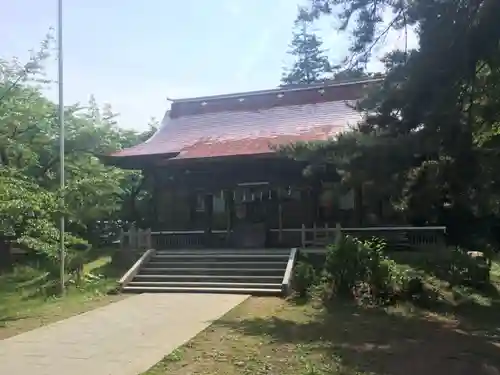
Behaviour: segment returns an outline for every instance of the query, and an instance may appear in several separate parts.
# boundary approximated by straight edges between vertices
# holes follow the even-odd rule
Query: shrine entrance
[[[222,247],[240,248],[289,247],[300,240],[300,230],[303,225],[311,227],[315,220],[317,208],[316,193],[311,181],[304,178],[302,174],[303,166],[295,161],[286,159],[270,158],[269,159],[217,160],[208,162],[192,161],[168,165],[169,168],[153,170],[155,174],[151,179],[155,186],[152,198],[155,203],[151,205],[152,230],[179,236],[188,230],[196,239],[195,244],[213,248]]]
[[[232,227],[232,244],[237,247],[265,247],[267,244],[267,234],[272,225],[270,218],[277,216],[278,211],[276,208],[278,202],[276,195],[270,187],[269,182],[259,182],[257,183],[242,183],[238,185],[233,194],[234,204],[234,209]]]

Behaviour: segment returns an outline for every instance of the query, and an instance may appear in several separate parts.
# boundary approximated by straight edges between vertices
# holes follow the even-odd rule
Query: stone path
[[[0,341],[0,375],[136,375],[142,373],[176,348],[186,342],[248,297],[244,295],[202,294],[140,294],[112,304],[47,326]]]

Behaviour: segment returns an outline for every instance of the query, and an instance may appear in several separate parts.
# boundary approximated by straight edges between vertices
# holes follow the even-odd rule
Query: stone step
[[[251,260],[258,262],[261,261],[280,260],[284,261],[288,260],[289,255],[285,254],[235,254],[198,254],[186,253],[184,254],[155,254],[152,258],[153,261],[160,260],[164,261],[167,260],[200,260],[216,262],[225,260],[226,261]]]
[[[288,249],[253,250],[223,249],[182,249],[178,250],[165,250],[157,251],[149,261],[141,267],[137,275],[122,289],[126,292],[192,292],[233,293],[258,294],[260,293],[282,295],[282,282],[285,272],[290,252]]]
[[[242,268],[276,269],[281,268],[285,269],[287,264],[287,260],[277,261],[267,261],[263,262],[249,261],[200,261],[201,260],[191,261],[184,259],[180,261],[171,260],[165,261],[165,259],[152,259],[144,266],[148,268],[167,268],[171,269],[206,268]]]
[[[243,288],[219,287],[215,288],[207,287],[193,287],[149,286],[126,286],[123,290],[128,293],[215,293],[238,294],[263,295],[281,295],[282,291],[281,288],[268,289],[256,288]]]
[[[184,254],[205,255],[216,255],[223,254],[236,255],[240,254],[245,255],[284,255],[288,256],[290,253],[290,249],[270,249],[266,250],[252,249],[171,249],[167,250],[157,250],[155,254],[164,255]]]
[[[156,287],[161,288],[165,287],[178,288],[210,288],[215,289],[222,288],[245,289],[281,289],[281,283],[272,283],[240,282],[193,282],[165,281],[161,282],[149,281],[132,281],[125,287]]]
[[[191,268],[151,267],[148,265],[140,270],[140,275],[151,274],[187,275],[217,275],[221,274],[228,275],[237,275],[241,276],[248,275],[265,275],[276,276],[280,275],[283,276],[285,271],[285,266],[278,268],[215,268],[210,267],[199,268],[191,267]],[[215,266],[219,266],[217,263]]]
[[[273,283],[280,284],[283,279],[283,274],[278,276],[258,275],[220,275],[222,274],[214,275],[182,275],[160,274],[142,274],[140,273],[135,276],[132,282],[164,282],[213,282],[248,283]]]

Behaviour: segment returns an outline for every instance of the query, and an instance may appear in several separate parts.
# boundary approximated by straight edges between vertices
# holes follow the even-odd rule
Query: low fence
[[[303,248],[323,248],[330,243],[334,243],[337,235],[341,233],[355,237],[365,239],[376,237],[384,239],[388,244],[394,248],[412,248],[417,249],[419,248],[440,247],[445,245],[445,241],[446,227],[442,226],[415,227],[409,226],[381,227],[363,227],[357,228],[341,227],[338,225],[335,227],[327,227],[329,226],[306,228],[304,225],[301,229],[301,244]]]
[[[193,248],[216,247],[225,247],[227,243],[226,239],[228,234],[228,230],[214,230],[208,233],[202,230],[187,230],[185,231],[162,231],[152,232],[152,240],[153,246],[158,249],[183,248]]]
[[[414,227],[409,226],[348,228],[337,225],[336,227],[314,226],[308,229],[304,224],[301,228],[273,229],[268,230],[268,247],[282,247],[323,248],[328,244],[334,242],[337,234],[341,233],[361,238],[379,237],[384,239],[390,244],[406,245],[413,248],[444,246],[446,228],[442,226]],[[120,236],[121,248],[126,248],[143,250],[152,248],[159,249],[201,248],[208,247],[222,248],[231,246],[227,238],[231,233],[226,230],[215,230],[208,232],[201,230],[171,231],[152,231],[148,229],[138,229],[132,227],[127,231],[121,231]]]
[[[119,241],[121,249],[146,250],[153,248],[152,233],[150,229],[138,229],[132,225],[127,232],[122,229],[119,234]]]

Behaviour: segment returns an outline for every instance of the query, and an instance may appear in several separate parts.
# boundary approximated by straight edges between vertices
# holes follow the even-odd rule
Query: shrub
[[[490,279],[490,270],[491,264],[486,256],[480,252],[469,252],[464,249],[457,247],[452,252],[452,258],[449,267],[449,271],[452,285],[458,285],[462,284],[466,285],[479,286],[488,283]]]
[[[337,295],[354,297],[360,299],[368,299],[381,303],[389,302],[401,288],[406,276],[399,271],[395,262],[387,258],[384,254],[387,245],[381,240],[376,238],[363,241],[347,236],[339,236],[335,244],[329,246],[325,263],[325,271],[326,279],[332,289],[332,294]]]
[[[316,273],[314,268],[311,264],[303,260],[299,261],[295,267],[294,272],[293,284],[295,292],[297,293],[299,297],[306,297],[311,287],[315,284],[316,280]]]
[[[420,299],[424,294],[425,290],[424,289],[424,284],[422,278],[416,276],[406,279],[403,286],[403,287],[405,295],[406,298],[410,300]]]
[[[354,238],[339,236],[335,244],[329,246],[328,249],[324,269],[327,281],[331,282],[334,294],[348,295],[352,292],[359,280],[364,279],[363,273],[365,270],[361,263],[364,261],[362,252],[358,243]]]

